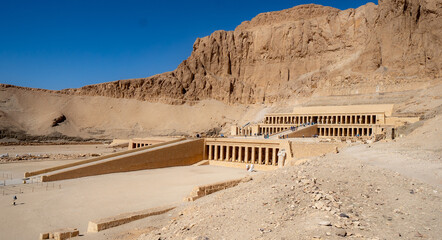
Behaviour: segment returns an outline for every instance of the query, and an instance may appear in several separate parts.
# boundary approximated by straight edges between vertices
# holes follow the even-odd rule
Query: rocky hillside
[[[287,10],[259,14],[250,21],[243,22],[233,31],[217,31],[209,36],[196,40],[190,57],[179,65],[176,70],[146,78],[125,80],[87,86],[77,89],[66,89],[61,92],[71,94],[96,95],[120,98],[132,98],[149,101],[171,103],[178,103],[197,101],[203,99],[215,99],[230,103],[249,103],[274,102],[313,94],[321,96],[400,91],[416,88],[428,87],[433,81],[440,81],[442,65],[442,50],[441,46],[442,32],[441,24],[442,0],[381,0],[378,5],[369,3],[356,9],[341,10],[312,4],[297,6]]]

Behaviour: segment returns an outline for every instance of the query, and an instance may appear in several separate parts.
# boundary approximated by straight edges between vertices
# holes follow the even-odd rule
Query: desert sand
[[[66,227],[78,228],[82,233],[86,233],[88,221],[114,216],[123,213],[139,211],[154,207],[181,203],[194,187],[203,183],[211,183],[243,177],[247,174],[246,170],[211,166],[188,166],[163,169],[150,170],[90,177],[72,180],[59,181],[52,183],[38,183],[0,187],[4,195],[0,195],[0,208],[3,215],[0,222],[1,239],[36,239],[43,232]],[[37,162],[31,163],[9,163],[0,165],[0,171],[19,173],[20,170],[36,168]],[[70,160],[62,161],[44,161],[38,162],[38,168],[53,166]],[[15,194],[18,198],[17,205],[12,206],[12,198]],[[18,190],[24,192],[19,194]]]

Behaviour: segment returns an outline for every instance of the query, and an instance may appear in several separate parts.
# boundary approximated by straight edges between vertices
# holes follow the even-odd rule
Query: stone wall
[[[236,186],[241,182],[246,182],[252,180],[249,176],[248,178],[244,178],[233,180],[211,184],[199,186],[195,187],[187,198],[183,199],[186,201],[194,201],[202,197],[213,193],[222,190]]]
[[[297,159],[314,157],[333,152],[336,152],[336,148],[341,148],[347,145],[345,144],[347,143],[338,142],[322,143],[324,142],[316,143],[318,142],[312,143],[291,142],[292,151],[294,155],[294,159]]]
[[[199,139],[197,140],[188,140],[168,146],[155,147],[155,145],[151,151],[141,151],[137,154],[124,155],[112,160],[106,161],[91,165],[83,166],[62,172],[55,173],[51,175],[42,176],[42,181],[44,182],[68,179],[112,173],[123,172],[170,167],[191,165],[203,160],[204,139]]]

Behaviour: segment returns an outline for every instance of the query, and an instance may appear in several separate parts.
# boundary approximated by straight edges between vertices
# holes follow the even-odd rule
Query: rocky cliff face
[[[241,24],[233,31],[217,31],[209,36],[196,40],[190,57],[179,65],[175,71],[157,75],[148,78],[124,80],[64,90],[64,94],[98,95],[120,98],[132,98],[148,101],[158,101],[177,104],[205,99],[215,99],[230,103],[256,103],[281,101],[299,96],[322,95],[345,95],[362,93],[398,91],[424,87],[433,81],[440,81],[442,65],[442,0],[380,0],[378,5],[370,3],[359,8],[342,11],[333,8],[316,5],[303,5],[277,12],[262,13],[251,20]]]

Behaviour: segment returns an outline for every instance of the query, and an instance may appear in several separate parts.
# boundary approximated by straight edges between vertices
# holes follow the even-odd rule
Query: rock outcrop
[[[442,65],[442,0],[380,0],[378,5],[369,3],[356,9],[341,10],[312,4],[297,6],[287,10],[259,14],[250,21],[243,22],[233,31],[217,31],[209,36],[196,40],[190,57],[179,65],[176,70],[146,78],[125,80],[87,86],[77,89],[68,89],[60,91],[69,94],[96,95],[120,98],[132,98],[153,102],[157,101],[175,104],[197,101],[203,99],[214,99],[230,103],[254,103],[282,101],[299,96],[322,95],[347,95],[352,94],[400,91],[416,88],[428,87],[432,81],[440,81]]]

